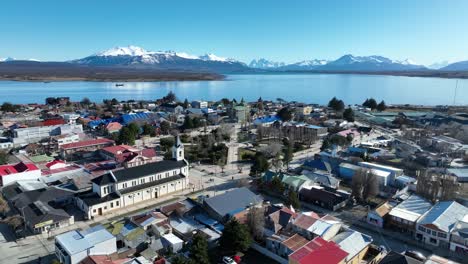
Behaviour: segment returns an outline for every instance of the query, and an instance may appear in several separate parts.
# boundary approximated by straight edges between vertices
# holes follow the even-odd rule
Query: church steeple
[[[174,146],[173,145],[172,152],[172,158],[176,160],[176,161],[180,161],[184,160],[184,146],[181,141],[179,135],[177,135]]]

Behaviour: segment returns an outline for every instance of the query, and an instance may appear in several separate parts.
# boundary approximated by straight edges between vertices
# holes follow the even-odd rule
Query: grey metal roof
[[[393,216],[413,222],[414,222],[431,208],[432,204],[425,199],[417,195],[411,195],[408,199],[404,201],[391,210],[389,214]]]
[[[115,237],[101,225],[99,225],[84,231],[75,230],[56,236],[56,240],[72,255],[81,252],[90,248],[97,244],[111,239],[115,239]]]
[[[435,204],[417,223],[421,225],[432,224],[441,230],[448,232],[452,230],[455,225],[457,221],[463,219],[468,213],[468,208],[454,201],[443,201]]]
[[[372,238],[359,232],[353,230],[349,230],[339,234],[335,236],[332,240],[339,245],[341,249],[348,253],[348,255],[345,260],[348,261],[351,259],[365,248],[372,242]]]
[[[215,211],[219,215],[222,217],[230,213],[245,209],[252,204],[256,204],[262,201],[263,199],[260,195],[256,195],[248,189],[244,187],[238,188],[220,195],[205,199],[205,204]]]

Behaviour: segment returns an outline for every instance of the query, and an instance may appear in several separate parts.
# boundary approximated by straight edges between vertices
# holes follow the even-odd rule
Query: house
[[[387,184],[393,184],[394,181],[396,177],[403,175],[403,170],[398,168],[396,168],[389,166],[381,165],[376,163],[364,162],[359,162],[358,165],[365,168],[370,168],[368,169],[383,171],[391,173],[389,174]]]
[[[374,209],[369,211],[366,218],[366,222],[372,225],[382,228],[384,227],[384,223],[387,218],[387,217],[393,206],[392,206],[388,201],[381,204]]]
[[[328,241],[332,239],[340,230],[342,226],[342,223],[337,219],[333,217],[331,217],[327,215],[315,221],[308,227],[306,231],[307,233],[307,237],[320,237]]]
[[[293,222],[297,215],[294,211],[286,207],[284,207],[279,210],[277,210],[266,217],[265,226],[265,227],[269,229],[275,233],[277,233],[282,229],[286,229]]]
[[[120,123],[116,122],[109,122],[111,123],[107,124],[105,129],[109,134],[118,133],[121,129],[123,127]]]
[[[191,104],[192,107],[195,108],[201,109],[209,107],[208,106],[208,102],[199,100],[194,100],[196,101],[192,101]]]
[[[332,189],[326,189],[325,187],[315,186],[309,189],[305,188],[300,189],[299,196],[300,200],[318,205],[325,208],[332,210],[336,210],[345,206],[347,201],[348,201],[349,197],[343,193]]]
[[[77,204],[80,209],[85,212],[88,218],[98,215],[102,215],[114,210],[131,206],[137,203],[152,199],[156,199],[164,195],[186,189],[189,184],[189,164],[184,158],[184,148],[178,136],[172,151],[173,159],[150,163],[144,165],[112,171],[109,172],[92,180],[92,190],[77,196]]]
[[[14,164],[0,165],[0,186],[4,186],[20,181],[38,181],[41,176],[41,172],[37,166],[32,163],[18,162],[20,163]]]
[[[250,207],[259,204],[263,202],[263,198],[259,195],[255,194],[245,187],[241,187],[227,192],[223,194],[208,198],[203,201],[203,205],[208,214],[216,220],[221,221],[226,220],[226,217],[228,217],[245,210]]]
[[[343,232],[342,232],[335,236],[332,240],[334,242],[344,251],[348,253],[345,259],[345,263],[350,264],[359,264],[364,258],[370,245],[372,242],[372,238],[359,232],[349,229]]]
[[[417,220],[416,227],[416,238],[424,243],[440,247],[448,248],[450,243],[450,234],[456,223],[464,218],[468,213],[468,208],[454,201],[442,201],[437,203],[419,219]]]
[[[102,226],[98,225],[85,231],[76,230],[55,236],[55,253],[60,263],[67,264],[78,264],[90,255],[110,255],[117,252],[116,238]]]
[[[112,146],[116,143],[112,140],[104,138],[99,138],[101,139],[96,139],[81,141],[73,143],[65,144],[59,147],[60,151],[60,155],[64,160],[70,159],[74,157],[89,157],[93,155],[95,151],[105,147]]]
[[[450,250],[453,251],[463,253],[461,252],[467,253],[468,251],[468,215],[465,215],[464,217],[456,222],[451,232],[450,237]]]
[[[99,150],[101,157],[107,160],[113,160],[127,168],[142,165],[156,161],[156,150],[149,148],[141,150],[127,145],[118,145],[116,146],[111,146],[103,148]]]
[[[317,170],[313,171],[303,170],[301,173],[310,179],[310,180],[319,185],[324,186],[335,189],[338,189],[340,181],[336,178],[331,173],[327,171]]]
[[[295,110],[295,113],[299,115],[306,116],[310,115],[313,110],[313,107],[308,105],[303,105],[301,106],[296,106],[294,110]]]
[[[308,243],[310,241],[298,234],[295,234],[290,237],[286,238],[286,237],[275,235],[266,239],[266,245],[267,249],[279,256],[287,259],[289,255]]]
[[[161,237],[161,240],[164,247],[168,252],[178,253],[181,249],[182,251],[183,243],[185,242],[173,234],[171,233],[172,234],[167,234]]]
[[[346,263],[345,260],[348,255],[348,253],[340,248],[335,242],[331,241],[327,241],[320,237],[317,237],[305,245],[294,252],[289,256],[289,264],[308,264],[312,263],[329,264],[342,264]]]
[[[149,239],[144,229],[130,221],[124,220],[115,221],[105,224],[104,226],[112,235],[116,237],[117,245],[119,251],[123,251],[127,250],[131,252],[144,247],[144,243]]]
[[[397,207],[392,208],[389,214],[389,224],[393,227],[401,231],[408,232],[413,235],[416,230],[416,223],[419,218],[424,214],[432,208],[432,204],[425,199],[417,195],[411,195],[407,199],[396,206]]]
[[[15,184],[4,187],[2,191],[4,196],[9,202],[19,213],[25,219],[25,226],[35,234],[40,234],[49,232],[49,231],[74,224],[74,219],[73,215],[69,215],[63,208],[67,205],[72,203],[74,194],[73,192],[68,190],[57,187],[44,187],[32,190],[26,190],[18,184]]]
[[[302,213],[296,217],[292,223],[292,228],[293,232],[300,234],[309,240],[313,238],[313,234],[307,230],[320,218],[320,216],[314,213],[309,215]]]

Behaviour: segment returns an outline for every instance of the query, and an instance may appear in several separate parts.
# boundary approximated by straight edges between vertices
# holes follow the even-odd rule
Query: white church
[[[143,165],[115,171],[111,171],[92,180],[92,190],[88,192],[81,194],[76,198],[77,206],[86,213],[89,219],[97,215],[103,215],[114,210],[131,206],[138,203],[152,199],[156,199],[162,196],[189,188],[189,164],[184,158],[184,147],[178,136],[172,149],[172,159]]]

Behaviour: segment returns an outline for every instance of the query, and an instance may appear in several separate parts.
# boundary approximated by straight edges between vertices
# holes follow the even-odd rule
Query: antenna
[[[454,94],[453,102],[453,106],[455,106],[456,99],[458,86],[458,81],[459,81],[457,78],[456,83]]]

